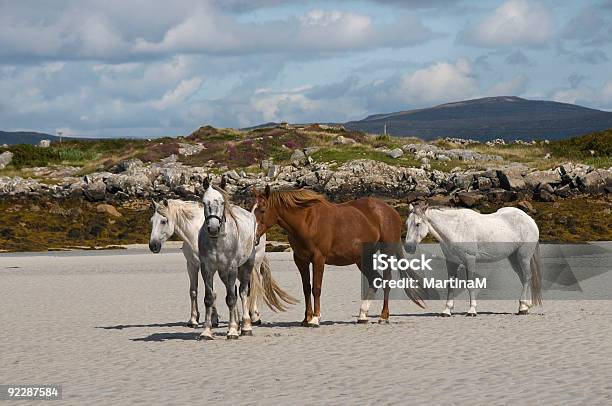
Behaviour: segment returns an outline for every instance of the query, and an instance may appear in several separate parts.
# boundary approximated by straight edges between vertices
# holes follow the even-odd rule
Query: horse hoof
[[[378,324],[389,324],[389,319],[379,319],[378,322]]]
[[[187,321],[187,327],[191,328],[195,328],[194,329],[199,327],[199,323],[195,322],[193,322],[189,321],[188,323]]]
[[[199,341],[204,340],[212,340],[214,339],[213,336],[205,335],[200,335],[198,338]]]
[[[466,317],[476,317],[477,315],[477,313],[466,313]]]
[[[260,319],[256,321],[252,321],[251,324],[255,326],[260,326],[262,323],[261,319]]]
[[[252,330],[242,330],[240,335],[243,336],[253,336],[253,334]]]
[[[370,321],[367,319],[357,319],[357,323],[360,324],[366,324]]]
[[[528,310],[519,310],[517,314],[518,315],[526,315],[528,314]]]
[[[230,340],[236,340],[240,337],[237,335],[227,335],[227,339]]]
[[[319,324],[311,323],[307,323],[307,327],[312,328],[319,328],[320,326]]]
[[[447,313],[440,313],[439,316],[442,317],[451,317],[451,314]]]

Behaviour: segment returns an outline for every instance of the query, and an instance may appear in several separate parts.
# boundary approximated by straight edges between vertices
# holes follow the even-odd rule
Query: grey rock
[[[456,194],[457,201],[462,205],[469,208],[473,207],[482,202],[486,200],[486,197],[482,194],[475,192],[460,192]]]
[[[612,187],[612,171],[603,169],[597,169],[588,173],[581,175],[577,177],[578,186],[582,192],[593,194],[605,193],[608,187]]]
[[[403,152],[401,148],[397,148],[387,152],[386,155],[392,158],[396,159],[401,157],[402,155],[403,157]]]
[[[561,183],[561,173],[557,170],[547,170],[545,171],[536,171],[528,173],[523,177],[526,186],[532,189],[536,189],[539,185],[544,184],[556,184]]]
[[[4,169],[5,167],[11,163],[13,157],[13,153],[9,151],[6,151],[0,154],[0,169]]]
[[[91,201],[101,201],[105,199],[106,195],[106,184],[102,180],[98,180],[94,182],[87,184],[83,192],[84,196]]]

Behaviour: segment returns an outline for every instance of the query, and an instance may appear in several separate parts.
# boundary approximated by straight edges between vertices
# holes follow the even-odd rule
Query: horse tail
[[[412,288],[407,286],[404,290],[408,297],[418,306],[422,308],[426,308],[423,298],[425,296],[425,292],[422,287]],[[422,286],[423,277],[417,272],[411,269],[406,270],[399,266],[400,278],[410,278],[419,282],[419,286]],[[402,246],[401,249],[401,254],[403,258],[407,258],[408,255]]]
[[[532,305],[542,305],[542,297],[541,293],[542,285],[541,260],[540,253],[540,246],[539,241],[536,245],[536,248],[532,257],[530,261],[531,275],[530,286],[532,301]]]
[[[251,275],[248,298],[249,300],[249,309],[251,309],[253,304],[257,303],[258,299],[262,293],[262,287],[261,283],[260,278],[255,267],[253,267]]]
[[[270,268],[268,259],[265,255],[260,269],[262,288],[263,293],[262,298],[268,307],[275,312],[280,311],[286,311],[287,307],[284,303],[293,305],[299,302],[299,301],[281,288],[273,278],[271,272],[271,268]]]

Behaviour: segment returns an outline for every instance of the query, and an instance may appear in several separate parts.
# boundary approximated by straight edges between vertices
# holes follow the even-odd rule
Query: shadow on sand
[[[169,323],[162,323],[140,324],[117,325],[109,326],[96,326],[95,328],[99,329],[114,330],[121,330],[129,328],[136,328],[159,327],[187,327],[187,322],[171,322]]]

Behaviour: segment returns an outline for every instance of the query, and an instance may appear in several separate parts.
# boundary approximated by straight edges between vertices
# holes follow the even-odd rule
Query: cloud
[[[568,103],[594,106],[599,108],[608,110],[612,109],[612,80],[605,81],[600,86],[592,87],[584,84],[582,78],[576,82],[570,75],[570,86],[558,88],[554,90],[549,94],[549,98],[556,101]]]
[[[195,77],[190,79],[181,81],[177,86],[177,87],[165,93],[161,99],[150,103],[152,107],[158,110],[165,110],[182,102],[197,91],[202,83],[202,79],[198,77]]]
[[[586,6],[578,14],[574,16],[565,23],[561,30],[561,37],[568,40],[576,41],[581,45],[596,45],[612,41],[611,35],[612,33],[612,21],[603,17],[608,15],[610,11],[594,6]]]
[[[29,0],[6,3],[0,16],[0,61],[35,62],[49,60],[93,60],[116,63],[141,61],[153,58],[161,59],[180,54],[225,55],[241,55],[258,53],[321,54],[394,47],[403,47],[421,44],[435,37],[434,33],[415,16],[401,12],[392,20],[378,19],[352,11],[314,9],[299,15],[255,22],[236,15],[230,10],[244,11],[251,3],[244,1],[223,2],[216,0],[199,1],[193,0],[180,0],[171,3],[143,1],[121,2],[114,0],[107,2],[96,2],[92,0],[53,2],[54,7]],[[276,5],[275,1],[260,1],[250,5],[255,8]]]
[[[582,52],[578,51],[572,52],[570,56],[570,60],[574,62],[584,63],[588,63],[594,65],[595,65],[607,62],[609,60],[605,52],[598,49],[591,50]]]
[[[534,0],[507,0],[490,14],[476,23],[468,23],[464,29],[458,33],[457,38],[459,42],[471,45],[490,48],[516,46],[538,47],[547,45],[553,37],[555,32],[555,19],[553,13],[542,2]]]
[[[527,86],[529,82],[529,78],[524,74],[518,74],[508,81],[504,81],[497,83],[487,90],[486,93],[487,95],[496,96],[514,96],[523,94],[527,90]]]
[[[505,57],[505,62],[510,65],[528,65],[531,63],[530,62],[526,55],[520,50],[517,50],[507,55],[506,59]]]

